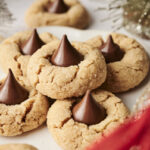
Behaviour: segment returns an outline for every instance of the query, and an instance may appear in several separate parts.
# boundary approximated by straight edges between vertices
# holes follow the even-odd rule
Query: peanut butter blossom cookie
[[[1,57],[0,61],[0,65],[4,72],[7,72],[10,67],[13,71],[16,78],[19,83],[27,89],[31,89],[30,83],[29,82],[26,76],[27,65],[30,58],[32,54],[40,48],[47,43],[57,39],[56,37],[49,33],[43,33],[39,35],[38,34],[36,30],[36,29],[31,32],[32,31],[27,31],[15,34],[15,35],[5,40],[0,46],[0,57]]]
[[[56,25],[69,26],[79,28],[84,28],[88,26],[89,22],[90,21],[89,16],[85,8],[80,4],[78,0],[39,0],[32,4],[32,5],[27,12],[25,19],[26,22],[28,26],[33,27],[43,26],[50,25]]]
[[[0,87],[0,135],[7,136],[15,136],[34,129],[38,127],[43,123],[45,122],[47,113],[49,108],[49,104],[47,99],[36,91],[34,89],[30,92],[26,91],[16,80],[11,70],[10,69],[8,75],[5,80],[1,82]]]
[[[83,98],[79,98],[77,103],[77,99],[61,100],[57,100],[52,106],[49,110],[47,117],[47,125],[49,130],[51,134],[54,138],[57,143],[63,148],[61,149],[70,150],[83,150],[94,141],[98,139],[103,136],[107,135],[108,134],[121,123],[124,121],[129,114],[128,110],[125,106],[121,101],[121,100],[111,93],[106,91],[98,90],[97,90],[93,92],[92,93],[88,90]]]
[[[105,58],[107,65],[107,76],[106,80],[103,85],[103,88],[109,91],[111,91],[115,93],[127,91],[135,87],[141,83],[146,76],[149,70],[149,60],[147,55],[144,49],[138,42],[133,39],[121,34],[112,33],[108,38],[106,42],[101,47],[100,45],[100,50]]]
[[[56,99],[61,99],[75,96],[76,97],[83,95],[87,89],[94,89],[98,87],[105,81],[106,75],[106,64],[104,58],[98,49],[94,48],[89,45],[85,43],[79,42],[70,43],[68,40],[66,35],[64,35],[61,41],[55,41],[48,44],[33,54],[30,60],[28,65],[27,74],[31,84],[41,93],[49,97]]]
[[[30,145],[24,144],[3,144],[5,145],[0,145],[0,150],[38,150],[36,148]]]

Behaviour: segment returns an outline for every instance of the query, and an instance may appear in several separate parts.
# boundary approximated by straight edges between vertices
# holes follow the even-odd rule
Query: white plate
[[[61,149],[54,141],[45,125],[43,125],[43,126],[35,130],[24,134],[20,136],[14,137],[0,137],[0,144],[15,143],[25,143],[30,144],[35,146],[40,150],[61,150]],[[104,39],[106,39],[106,36],[110,33],[97,30],[79,30],[71,28],[63,27],[58,27],[54,26],[56,27],[46,27],[38,28],[38,32],[40,33],[44,32],[48,32],[52,33],[56,36],[60,38],[61,38],[63,34],[67,34],[69,39],[69,40],[78,41],[84,41],[97,35],[99,35],[103,36]],[[134,89],[128,92],[126,92],[123,94],[118,94],[118,95],[128,107],[131,111],[132,110],[134,103],[135,105],[136,100],[141,94],[142,93],[144,88],[148,83],[150,80],[150,76],[148,77],[147,77],[141,85]],[[150,51],[147,50],[150,49],[150,48],[148,45],[148,41],[140,40],[145,47],[148,53],[150,54]],[[1,77],[4,75],[0,70]]]

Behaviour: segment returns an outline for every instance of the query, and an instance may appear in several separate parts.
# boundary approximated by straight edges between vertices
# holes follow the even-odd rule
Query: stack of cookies
[[[61,40],[49,33],[38,34],[36,30],[18,33],[2,42],[0,45],[0,65],[4,72],[8,73],[7,78],[1,81],[0,92],[0,134],[3,136],[14,136],[19,135],[37,128],[47,120],[47,126],[51,134],[57,143],[65,150],[83,150],[92,142],[108,134],[128,117],[129,111],[120,99],[110,92],[117,93],[127,91],[139,85],[146,76],[149,69],[149,59],[143,47],[136,41],[124,35],[113,33],[110,35],[105,43],[100,35],[84,42],[70,42],[70,41],[65,34]],[[49,104],[53,101],[52,105]]]

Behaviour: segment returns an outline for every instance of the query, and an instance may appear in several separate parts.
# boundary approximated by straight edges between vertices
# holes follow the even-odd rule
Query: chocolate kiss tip
[[[28,98],[29,93],[22,87],[21,86],[16,80],[10,68],[7,76],[7,77],[2,85],[1,84],[0,91],[0,103],[2,103],[8,105],[12,105],[19,104]]]
[[[83,56],[79,53],[78,52],[70,43],[68,40],[67,36],[65,34],[62,38],[62,39],[58,48],[54,53],[51,58],[51,63],[57,66],[66,67],[73,65],[78,65],[80,62],[81,61],[83,60]]]
[[[102,46],[101,48],[100,48],[103,55],[104,56],[107,63],[118,61],[119,61],[123,58],[124,54],[124,53],[117,44],[115,44],[111,35],[110,35],[107,40],[107,42],[103,45]]]
[[[40,39],[36,29],[34,29],[31,36],[30,36],[28,40],[24,42],[21,46],[21,50],[22,54],[27,55],[31,55],[40,48],[44,45],[44,42]]]
[[[112,36],[113,35],[109,35],[107,40],[107,44],[110,45],[117,45],[119,47],[118,45],[114,43]]]
[[[55,0],[54,2],[49,4],[46,9],[47,9],[48,12],[53,13],[64,13],[68,10],[68,6],[65,4],[63,0]]]
[[[78,122],[85,123],[83,124],[91,125],[99,123],[103,120],[104,120],[106,116],[106,112],[104,108],[99,104],[97,103],[91,94],[91,92],[92,91],[88,90],[85,95],[80,102],[75,105],[72,110],[74,120]]]

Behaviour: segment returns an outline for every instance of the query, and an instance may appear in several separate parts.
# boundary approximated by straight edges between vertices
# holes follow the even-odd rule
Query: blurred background
[[[106,1],[98,0],[80,0],[81,3],[86,7],[90,14],[92,19],[90,24],[89,29],[98,29],[108,31],[114,31],[125,32],[125,28],[126,29],[130,32],[135,33],[147,39],[150,38],[150,1],[148,0],[104,0]],[[35,0],[0,0],[0,35],[7,36],[8,36],[17,31],[23,30],[27,28],[27,27],[24,21],[24,15],[26,11],[29,7]]]

